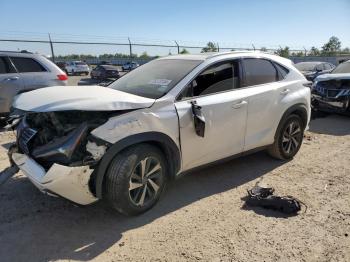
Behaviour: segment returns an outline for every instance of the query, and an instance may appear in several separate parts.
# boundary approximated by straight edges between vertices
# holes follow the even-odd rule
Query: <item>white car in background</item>
[[[128,62],[122,65],[122,70],[125,71],[130,71],[140,66],[137,62]]]
[[[301,146],[304,132],[310,120],[310,88],[306,86],[307,80],[293,65],[289,59],[257,52],[231,52],[227,53],[207,53],[196,55],[175,55],[154,60],[132,71],[114,82],[109,87],[95,86],[53,87],[37,90],[18,96],[13,105],[17,116],[17,141],[9,150],[10,160],[42,191],[65,198],[85,206],[102,198],[113,208],[127,215],[140,214],[151,208],[159,199],[168,181],[191,169],[248,152],[265,149],[275,158],[286,160],[293,158]]]
[[[90,73],[90,69],[88,65],[85,63],[81,61],[70,61],[72,62],[67,62],[65,67],[66,73],[70,75],[83,74],[87,75]]]

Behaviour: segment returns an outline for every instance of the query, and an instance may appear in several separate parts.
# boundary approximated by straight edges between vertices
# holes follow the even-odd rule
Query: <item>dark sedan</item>
[[[119,72],[117,67],[112,65],[99,65],[91,71],[91,78],[94,79],[104,79],[115,78],[119,78],[120,76]]]
[[[329,73],[336,67],[332,64],[327,62],[302,62],[295,64],[295,67],[308,79],[306,80],[312,81],[319,75],[327,73]]]

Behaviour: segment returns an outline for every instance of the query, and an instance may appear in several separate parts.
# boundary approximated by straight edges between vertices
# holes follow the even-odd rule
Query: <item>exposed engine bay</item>
[[[91,144],[94,139],[90,134],[92,130],[106,122],[112,116],[126,112],[124,111],[112,112],[76,111],[63,111],[61,112],[27,113],[23,117],[17,127],[17,145],[19,150],[23,153],[30,156],[34,159],[46,169],[50,168],[55,163],[68,166],[94,165],[99,159],[93,154],[86,149],[89,142],[89,147],[93,149],[93,145]],[[98,145],[105,149],[108,145]],[[98,149],[97,144],[94,148]],[[102,156],[101,152],[99,155]]]

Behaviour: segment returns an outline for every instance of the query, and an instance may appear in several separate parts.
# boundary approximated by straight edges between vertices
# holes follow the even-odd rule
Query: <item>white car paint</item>
[[[106,111],[124,110],[150,107],[156,100],[130,94],[109,88],[100,86],[55,86],[36,90],[18,95],[14,100],[13,107],[26,111],[37,112],[63,111],[68,110]]]
[[[50,193],[54,193],[81,205],[87,205],[99,200],[93,196],[89,189],[88,182],[93,171],[87,166],[75,167],[71,167],[55,164],[46,172],[35,160],[23,154],[15,153],[12,156],[15,163],[39,190]]]
[[[14,106],[25,111],[43,112],[69,110],[113,110],[138,109],[110,118],[107,122],[93,130],[91,134],[101,139],[113,144],[129,136],[150,131],[163,133],[170,137],[181,152],[181,167],[178,174],[192,168],[255,148],[272,144],[277,127],[284,112],[292,106],[301,103],[307,107],[308,121],[310,117],[310,89],[302,85],[307,81],[304,77],[292,64],[290,60],[272,55],[255,52],[230,52],[209,54],[172,56],[159,59],[194,59],[203,61],[170,90],[166,95],[156,100],[132,95],[104,87],[69,87],[62,90],[62,87],[44,89],[43,93],[36,91],[20,95],[16,100]],[[203,70],[217,62],[241,58],[248,57],[271,59],[289,69],[289,74],[281,81],[260,85],[230,90],[180,101],[175,100],[181,91]],[[201,106],[206,119],[206,130],[204,138],[197,136],[194,130],[190,101],[196,101]],[[18,166],[31,178],[35,177],[34,173],[39,172],[42,180],[50,171],[45,175],[38,165],[31,164],[29,169],[22,165]],[[52,184],[55,180],[68,179],[65,175],[76,168],[68,167],[61,177],[57,174],[52,175]],[[90,144],[89,148],[99,157],[102,149]],[[63,196],[68,193],[63,188],[60,192],[52,191]],[[22,156],[24,163],[31,163],[29,159]],[[42,189],[48,188],[46,184],[38,183]],[[79,190],[83,190],[87,185],[83,185]],[[77,182],[73,185],[78,187]]]

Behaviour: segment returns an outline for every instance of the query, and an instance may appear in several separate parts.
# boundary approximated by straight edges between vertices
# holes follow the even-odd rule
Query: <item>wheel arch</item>
[[[159,132],[148,132],[132,135],[121,140],[112,145],[107,151],[101,160],[98,166],[96,174],[95,183],[96,197],[102,200],[103,194],[103,184],[105,175],[110,163],[115,156],[122,151],[128,147],[143,143],[148,143],[153,145],[159,148],[164,154],[167,160],[169,167],[170,176],[173,178],[180,169],[181,165],[181,155],[180,150],[176,144],[169,136]]]
[[[289,115],[294,114],[298,115],[302,120],[304,129],[307,125],[308,119],[308,112],[307,107],[306,105],[302,103],[298,103],[288,108],[283,114],[280,120],[274,136],[274,139],[276,139],[276,137],[282,127],[283,124],[285,120]]]

